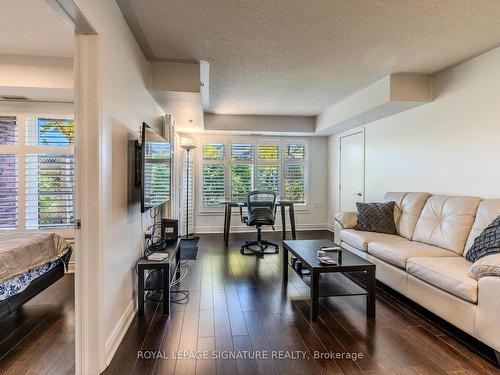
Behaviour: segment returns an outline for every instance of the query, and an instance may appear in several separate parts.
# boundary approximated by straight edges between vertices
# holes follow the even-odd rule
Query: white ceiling
[[[73,54],[73,32],[69,27],[64,24],[62,20],[48,4],[45,0],[0,0],[0,54],[44,56],[59,57],[71,57]]]
[[[207,60],[210,64],[210,112],[232,114],[317,115],[332,104],[390,73],[402,72],[433,73],[500,44],[500,1],[456,0],[306,0],[256,0],[252,1],[212,0],[117,0],[139,42],[150,59],[166,59]]]

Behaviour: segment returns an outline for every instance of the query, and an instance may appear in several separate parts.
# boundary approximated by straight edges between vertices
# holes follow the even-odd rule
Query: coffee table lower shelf
[[[368,295],[367,291],[350,279],[341,273],[323,273],[319,274],[318,291],[318,297],[328,297],[345,296]],[[310,274],[304,276],[298,275],[307,286],[311,288],[311,279]]]

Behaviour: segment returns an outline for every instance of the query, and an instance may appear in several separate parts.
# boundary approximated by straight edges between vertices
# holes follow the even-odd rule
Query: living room
[[[495,374],[500,372],[500,171],[500,105],[500,2],[475,0],[262,2],[126,0],[48,0],[44,5],[74,33],[74,97],[70,98],[74,122],[75,167],[74,213],[66,224],[75,227],[71,270],[21,304],[2,297],[0,304],[8,312],[0,317],[0,373],[157,374],[313,374],[374,373],[407,374]],[[34,265],[7,275],[11,265],[7,238],[57,232],[54,225],[36,229],[15,227],[0,228],[0,292],[12,276],[21,277]],[[9,82],[20,77],[0,71],[0,116],[11,116],[19,102]],[[70,327],[71,345],[62,346],[50,324],[35,320],[49,309]],[[8,142],[7,121],[0,128],[0,155],[17,154],[26,147],[22,136]],[[0,48],[15,56],[15,45],[24,43],[5,16]],[[24,177],[15,178],[17,206],[24,207]],[[0,175],[0,196],[12,181],[3,169]],[[7,212],[0,199],[0,223],[7,221]],[[23,59],[37,60],[36,52],[27,50]],[[28,106],[41,106],[27,94]],[[59,306],[48,306],[48,300],[58,300]],[[45,349],[36,348],[41,337]],[[0,6],[14,7],[11,0]]]

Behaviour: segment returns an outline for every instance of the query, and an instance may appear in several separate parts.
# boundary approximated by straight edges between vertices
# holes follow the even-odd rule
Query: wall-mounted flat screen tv
[[[142,172],[141,185],[142,194],[141,205],[141,211],[144,212],[152,208],[162,205],[170,200],[171,180],[171,144],[157,133],[144,122],[142,126],[141,153],[141,168]]]

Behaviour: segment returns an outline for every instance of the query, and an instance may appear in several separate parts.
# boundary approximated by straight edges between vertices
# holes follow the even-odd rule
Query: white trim
[[[110,364],[117,350],[123,339],[135,316],[136,311],[134,302],[132,299],[129,304],[120,318],[118,322],[107,339],[105,343],[105,361],[107,367]]]
[[[327,227],[326,229],[331,232],[333,233],[334,231],[334,225],[333,223],[329,223],[328,222]]]
[[[45,115],[58,116],[73,116],[74,108],[74,103],[58,102],[27,102],[5,101],[0,101],[0,111],[21,112],[31,115],[35,114],[41,117]]]
[[[296,224],[296,231],[326,230],[328,230],[329,223],[322,223],[318,224]],[[223,225],[216,225],[212,226],[195,226],[195,233],[199,234],[218,233],[223,233]],[[241,226],[235,226],[230,228],[230,233],[252,233],[256,232],[255,227]],[[273,231],[271,227],[267,226],[262,228],[262,232],[271,232]],[[279,225],[274,226],[276,232],[281,232],[283,227]],[[290,227],[291,226],[287,225],[287,231],[290,231]]]
[[[74,274],[76,269],[76,265],[74,261],[70,261],[68,265],[68,269],[66,273],[73,274]]]
[[[75,34],[75,119],[76,123],[75,166],[76,181],[75,188],[75,219],[81,219],[82,229],[75,231],[75,262],[76,266],[75,279],[75,368],[76,374],[100,374],[105,368],[101,306],[102,302],[102,262],[101,246],[102,220],[101,203],[102,191],[101,144],[100,139],[101,127],[99,63],[99,36]]]

